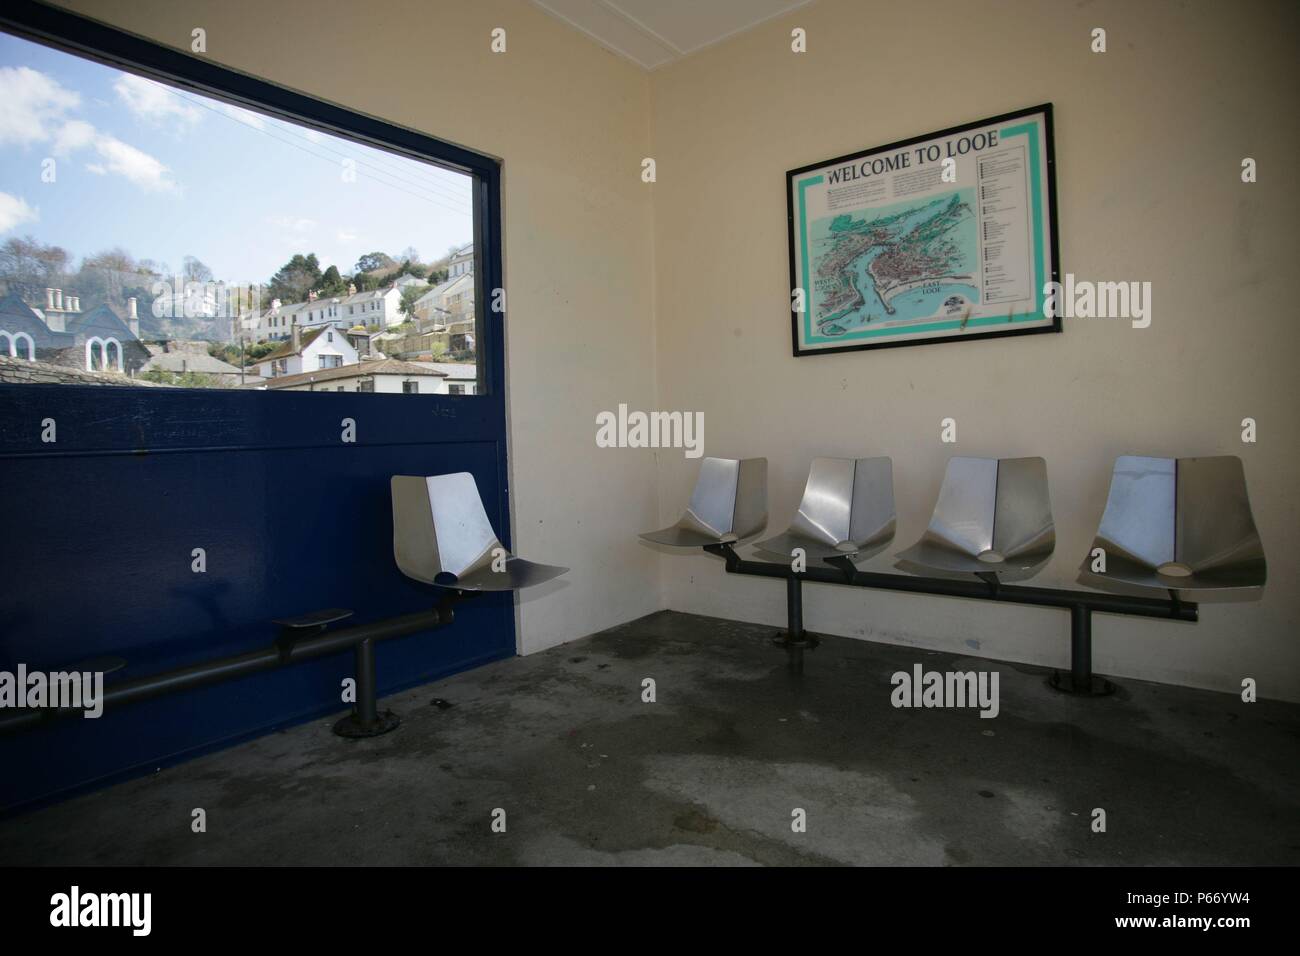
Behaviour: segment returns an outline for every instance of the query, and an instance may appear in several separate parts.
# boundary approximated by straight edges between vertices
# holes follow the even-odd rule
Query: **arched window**
[[[94,371],[102,369],[104,365],[104,349],[102,341],[97,337],[92,337],[87,339],[85,347],[86,349],[86,357],[85,366],[87,371]]]
[[[16,354],[14,346],[14,336],[11,336],[8,332],[0,330],[0,355],[7,355],[12,356]]]
[[[120,342],[114,338],[107,338],[103,344],[104,355],[103,368],[110,371],[115,367],[117,372],[124,372],[123,350]]]
[[[35,361],[35,351],[34,340],[26,333],[19,332],[10,336],[9,354],[15,357],[21,358],[25,358],[30,361]],[[23,344],[25,341],[25,347],[26,355],[24,356],[24,351]]]

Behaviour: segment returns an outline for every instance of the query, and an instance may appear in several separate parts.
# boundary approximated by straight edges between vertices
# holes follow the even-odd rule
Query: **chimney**
[[[139,329],[139,322],[137,310],[137,297],[128,297],[127,301],[128,311],[128,326],[132,334],[138,339],[140,334]]]
[[[301,337],[300,328],[296,320],[292,323],[291,332],[291,341],[293,352],[296,353],[300,351],[301,347]]]
[[[54,292],[54,309],[57,311],[64,311],[62,290],[57,288],[53,290]]]
[[[51,311],[55,309],[55,301],[54,296],[55,290],[52,288],[46,288],[46,304],[45,308],[47,311]]]
[[[70,311],[75,312],[80,312],[79,297],[80,296],[70,297]]]

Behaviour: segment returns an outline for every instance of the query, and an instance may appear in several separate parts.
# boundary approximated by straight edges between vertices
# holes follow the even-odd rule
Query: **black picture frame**
[[[958,341],[970,341],[1048,333],[1061,333],[1063,329],[1060,315],[1052,316],[1050,322],[1031,327],[999,329],[981,332],[961,333],[903,340],[849,344],[811,349],[801,347],[800,325],[803,315],[795,306],[794,291],[800,288],[796,263],[796,213],[794,197],[794,185],[796,177],[830,166],[854,161],[1000,123],[1039,114],[1044,116],[1043,128],[1048,216],[1047,259],[1043,273],[1053,282],[1060,282],[1060,276],[1053,104],[1048,102],[821,161],[787,171],[785,175],[790,296],[788,300],[790,319],[792,355],[796,357],[913,346]]]

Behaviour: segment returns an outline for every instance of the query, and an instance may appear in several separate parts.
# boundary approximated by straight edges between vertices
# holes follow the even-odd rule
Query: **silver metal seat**
[[[1022,573],[1037,567],[1053,555],[1055,539],[1045,462],[1042,458],[993,459],[958,457],[950,459],[930,524],[920,540],[897,557],[931,569],[987,575],[1013,571]]]
[[[465,472],[434,476],[392,476],[394,555],[398,566],[406,576],[430,585],[465,591],[506,591],[537,585],[566,572],[567,568],[534,563],[511,555],[494,535],[472,474]]]
[[[810,561],[821,561],[830,558],[854,556],[883,547],[894,535],[896,519],[892,479],[892,461],[887,457],[852,459],[818,457],[812,461],[801,502],[789,528],[783,533],[758,544],[760,550],[788,560],[796,547],[802,549]]]
[[[651,542],[672,547],[691,548],[712,544],[732,543],[760,532],[766,524],[766,489],[767,461],[764,457],[738,460],[705,457],[702,461],[699,475],[687,510],[674,525],[657,531],[642,533],[640,537]]]
[[[1242,463],[1236,456],[1170,459],[1122,455],[1115,462],[1107,502],[1095,540],[1082,568],[1091,575],[1094,548],[1104,549],[1106,571],[1090,579],[1100,584],[1110,581],[1165,590],[1207,590],[1259,588],[1265,584],[1267,572],[1263,547],[1252,516]]]

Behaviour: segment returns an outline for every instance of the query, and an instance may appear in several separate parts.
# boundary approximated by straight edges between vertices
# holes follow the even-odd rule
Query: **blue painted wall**
[[[476,336],[482,395],[470,397],[0,384],[0,670],[57,670],[103,654],[121,656],[129,665],[108,680],[128,680],[203,660],[268,647],[278,634],[271,620],[329,607],[353,608],[356,624],[432,607],[440,595],[401,576],[391,557],[390,476],[471,471],[498,536],[509,548],[503,313],[485,309]],[[33,804],[316,715],[344,710],[340,682],[352,669],[350,653],[104,712],[102,719],[66,719],[0,738],[0,812]],[[207,95],[253,103],[328,130],[454,167],[474,176],[478,301],[486,306],[501,287],[500,165],[489,157],[298,94],[32,0],[8,0],[0,14],[3,29],[162,79],[179,79]],[[453,626],[378,644],[376,654],[380,694],[515,653],[512,596],[494,594],[458,606]],[[356,443],[341,441],[344,417],[356,420]],[[206,573],[192,571],[193,549],[206,550]],[[44,419],[55,420],[57,442],[41,441]]]
[[[271,619],[338,605],[356,610],[355,623],[430,607],[438,594],[402,576],[391,559],[390,475],[473,472],[494,527],[507,532],[503,408],[498,397],[467,398],[373,394],[228,392],[49,385],[0,387],[0,500],[6,503],[0,561],[0,669],[53,670],[108,653],[127,658],[128,667],[107,679],[129,679],[193,662],[265,647],[277,636]],[[340,680],[351,673],[351,655],[345,654],[110,711],[98,720],[70,719],[0,738],[0,808],[11,808],[325,712],[340,710]],[[508,595],[462,604],[452,627],[377,645],[381,694],[514,653],[513,608]],[[56,421],[57,443],[41,443],[42,420]],[[341,441],[343,418],[356,420],[356,444]],[[192,551],[205,549],[207,572],[192,571]]]

